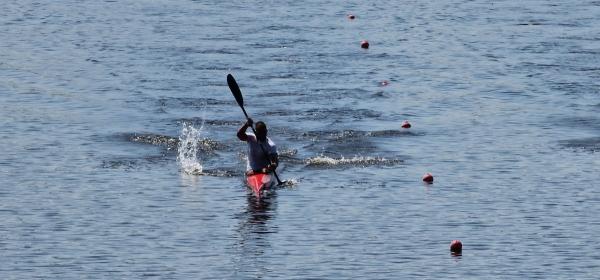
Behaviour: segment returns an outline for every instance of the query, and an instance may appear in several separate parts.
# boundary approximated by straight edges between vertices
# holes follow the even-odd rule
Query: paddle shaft
[[[237,83],[231,74],[230,75],[229,73],[227,78],[229,87],[236,100],[238,104],[242,110],[247,120],[250,119],[244,107],[243,101],[243,97]],[[262,145],[261,146],[259,142],[259,145],[262,151],[266,158],[270,161],[269,155]],[[278,182],[278,186],[282,184],[282,182],[279,178],[275,170],[272,170],[273,174]],[[255,136],[256,136],[256,132],[253,126],[250,126]],[[266,139],[267,143],[268,145],[268,139],[267,141]],[[258,137],[257,140],[258,142]]]

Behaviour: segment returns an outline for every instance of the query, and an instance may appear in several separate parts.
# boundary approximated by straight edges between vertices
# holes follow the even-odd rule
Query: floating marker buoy
[[[381,87],[382,86],[386,86],[389,85],[389,81],[388,80],[384,80],[380,82]]]
[[[433,177],[431,173],[425,173],[427,174],[423,175],[422,179],[424,182],[431,183],[433,182]]]
[[[361,43],[361,48],[368,49],[369,47],[369,42],[366,40],[362,40]]]
[[[354,20],[355,19],[355,15],[351,14],[348,14],[347,17],[349,20]]]
[[[406,120],[402,123],[401,127],[403,128],[407,128],[405,129],[410,128],[411,128],[411,124],[407,121]]]
[[[454,254],[460,254],[462,251],[462,244],[460,240],[453,240],[450,244],[450,251]]]

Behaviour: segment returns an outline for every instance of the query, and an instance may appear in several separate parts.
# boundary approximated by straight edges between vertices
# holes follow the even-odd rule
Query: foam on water
[[[173,150],[175,147],[179,147],[179,143],[180,141],[176,138],[170,136],[154,134],[133,134],[128,137],[129,141],[139,143],[143,143],[161,146],[166,147],[167,150]]]
[[[188,174],[195,174],[202,173],[202,164],[200,158],[198,158],[199,144],[201,141],[200,137],[203,126],[196,128],[191,124],[184,121],[181,133],[179,137],[178,154],[177,159],[182,171]]]
[[[292,188],[296,186],[301,181],[297,178],[287,178],[285,179],[286,180],[282,179],[282,185],[278,187],[283,188]]]
[[[384,165],[393,165],[402,163],[403,161],[399,159],[388,159],[381,157],[359,156],[355,156],[351,158],[347,158],[343,157],[339,158],[332,158],[324,155],[320,155],[315,157],[309,158],[305,162],[307,166],[335,167],[340,166],[361,166]]]

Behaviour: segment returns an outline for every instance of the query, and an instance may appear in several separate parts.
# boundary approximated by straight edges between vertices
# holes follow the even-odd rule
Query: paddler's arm
[[[246,132],[247,128],[252,126],[253,122],[254,121],[250,118],[248,118],[246,123],[241,127],[239,129],[237,133],[237,136],[239,140],[243,141],[247,141],[248,139]]]

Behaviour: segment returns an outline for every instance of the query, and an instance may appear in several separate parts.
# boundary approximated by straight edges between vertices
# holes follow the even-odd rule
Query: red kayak
[[[247,183],[257,197],[260,197],[261,195],[262,190],[269,188],[274,183],[274,179],[272,175],[267,173],[254,173],[254,174],[247,176]]]

